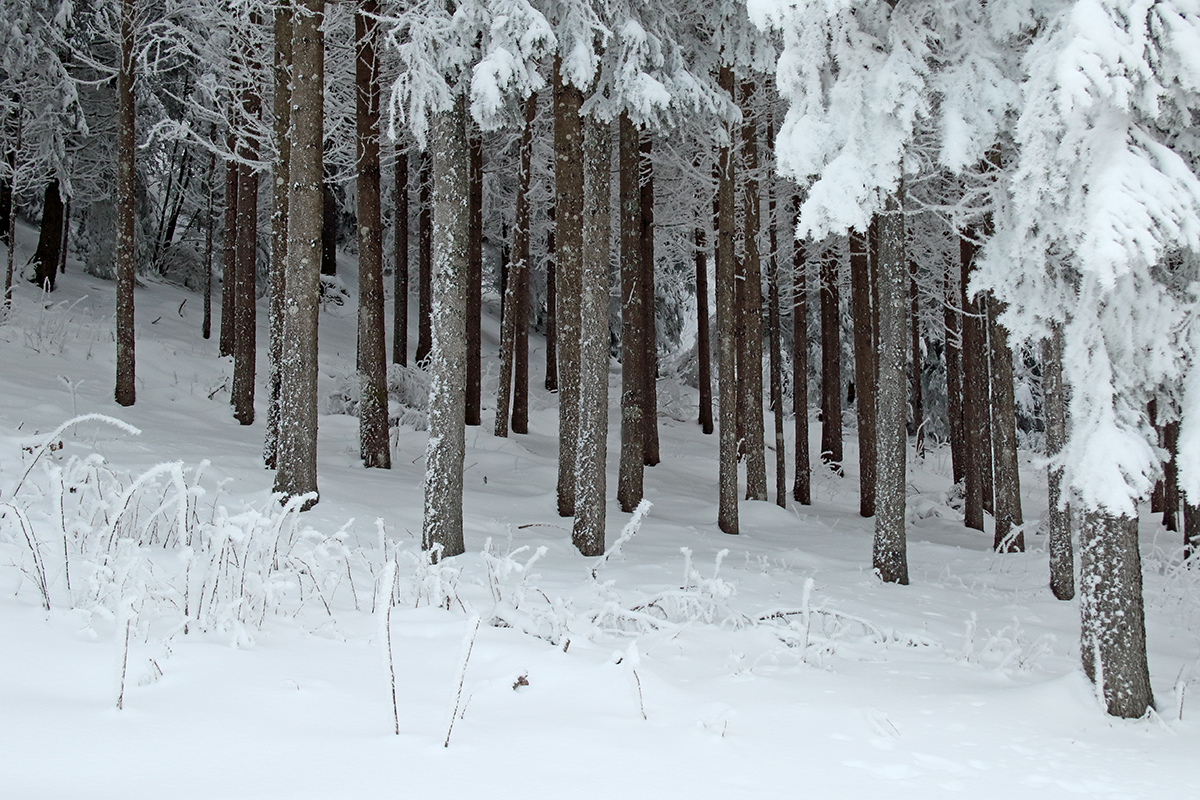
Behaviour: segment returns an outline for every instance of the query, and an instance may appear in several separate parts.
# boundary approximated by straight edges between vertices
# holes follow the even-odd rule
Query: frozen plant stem
[[[454,702],[446,736],[443,746],[448,749],[455,720],[458,716],[467,667],[480,623],[480,616],[474,613],[468,621],[467,633],[464,639],[463,652],[458,671],[458,679],[456,683]]]

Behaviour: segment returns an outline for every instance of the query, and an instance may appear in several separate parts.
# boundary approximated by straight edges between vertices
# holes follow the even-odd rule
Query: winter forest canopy
[[[346,548],[336,568],[374,583],[354,604],[390,609],[405,598],[398,575],[411,555],[417,600],[451,609],[453,563],[464,555],[479,442],[529,435],[545,411],[554,422],[543,464],[525,478],[595,577],[671,495],[653,476],[691,441],[712,442],[711,470],[688,473],[715,501],[703,530],[743,534],[761,518],[754,501],[807,508],[828,480],[850,481],[872,537],[868,573],[877,584],[919,584],[906,541],[927,500],[919,486],[932,454],[943,453],[947,483],[938,511],[987,539],[998,558],[1028,558],[1034,535],[1043,543],[1042,586],[1079,609],[1078,659],[1108,714],[1135,719],[1154,714],[1138,534],[1160,524],[1172,533],[1170,569],[1187,576],[1200,535],[1200,276],[1200,0],[713,0],[704,3],[573,0],[444,1],[0,0],[0,233],[7,255],[1,325],[43,342],[49,323],[22,313],[57,313],[69,257],[111,296],[112,333],[92,348],[111,353],[118,407],[155,407],[164,370],[143,373],[142,347],[201,305],[188,341],[232,369],[212,394],[263,448],[255,487],[278,501],[224,521],[252,536],[296,536],[301,512],[320,513],[318,451],[357,443],[358,470],[421,469],[420,549],[403,557],[381,528],[370,557]],[[200,545],[200,476],[171,461],[123,483],[88,457],[65,461],[62,430],[23,443],[0,474],[0,545],[42,606],[105,607],[126,647],[152,624],[140,609],[170,597],[182,631],[260,627],[294,580],[334,614],[315,560],[287,575],[280,555],[233,543]],[[502,626],[570,645],[566,606],[532,617],[503,580],[536,562],[491,552],[485,555]],[[673,600],[623,610],[622,625],[654,627],[657,613],[712,620],[728,586],[690,568]],[[138,549],[171,544],[192,559],[181,585],[131,594]],[[325,325],[337,324],[353,308],[342,378],[329,390]],[[179,311],[143,310],[139,299],[163,286],[181,287]],[[811,578],[800,596],[777,598],[809,624]],[[73,412],[123,427],[116,409],[74,405]],[[93,503],[70,523],[64,492]],[[1047,506],[1029,508],[1030,480],[1044,487]],[[21,230],[37,237],[33,253],[19,253]],[[242,589],[223,577],[236,561]],[[353,416],[357,439],[335,420]],[[419,431],[423,452],[403,450]]]

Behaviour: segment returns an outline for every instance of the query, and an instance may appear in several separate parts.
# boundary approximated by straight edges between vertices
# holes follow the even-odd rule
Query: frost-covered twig
[[[599,568],[608,562],[610,558],[619,553],[622,545],[628,542],[639,532],[643,519],[653,505],[648,500],[643,498],[635,509],[630,519],[626,524],[617,540],[609,547],[600,560],[591,571],[592,578],[596,581]]]
[[[467,667],[481,620],[478,614],[473,614],[469,619],[467,625],[467,632],[464,638],[454,694],[454,700],[446,737],[443,746],[448,748],[455,720],[458,716]]]
[[[42,443],[34,449],[34,457],[15,487],[13,491],[14,496],[19,491],[27,477],[42,455],[59,436],[68,428],[80,423],[90,421],[103,422],[119,428],[133,435],[141,435],[141,430],[119,419],[96,412],[77,416],[63,423],[44,439]]]

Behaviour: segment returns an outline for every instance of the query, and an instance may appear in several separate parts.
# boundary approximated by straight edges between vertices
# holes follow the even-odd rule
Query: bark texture
[[[769,381],[770,395],[770,406],[773,413],[776,486],[776,502],[781,508],[786,506],[787,466],[784,428],[780,331],[781,322],[780,305],[780,291],[776,253],[777,247],[777,238],[775,222],[775,194],[770,191],[768,199],[769,252],[768,259],[768,332],[770,367]],[[773,132],[768,134],[768,140],[773,140]]]
[[[575,476],[576,452],[579,436],[580,324],[580,298],[582,290],[582,270],[583,246],[582,233],[584,180],[581,118],[579,112],[583,101],[582,93],[576,86],[564,85],[556,61],[555,76],[555,213],[557,260],[556,279],[557,283],[559,344],[558,352],[559,394],[557,505],[559,516],[569,517],[575,513]]]
[[[54,291],[63,243],[64,206],[60,190],[59,181],[55,178],[47,183],[43,196],[43,211],[37,247],[30,263],[34,270],[33,283],[45,292]]]
[[[231,397],[235,418],[243,425],[253,424],[256,362],[256,297],[257,213],[258,177],[248,165],[242,164],[239,169],[236,259],[237,264],[234,279],[234,366]],[[248,159],[257,158],[257,147],[251,143],[244,148],[242,155]]]
[[[132,406],[136,399],[135,335],[134,330],[134,285],[136,264],[135,133],[134,60],[134,21],[135,9],[133,0],[122,0],[120,16],[121,33],[118,78],[117,175],[116,296],[116,366],[115,399],[120,406]]]
[[[982,531],[984,527],[984,493],[986,483],[983,472],[990,473],[991,463],[990,438],[987,434],[989,412],[985,342],[986,335],[979,304],[968,297],[967,289],[976,251],[974,229],[966,229],[960,238],[961,289],[959,299],[962,309],[961,350],[962,372],[962,406],[965,458],[964,468],[965,520],[966,527]]]
[[[697,347],[699,398],[699,423],[705,435],[711,435],[714,429],[712,407],[711,348],[707,251],[705,226],[698,224],[694,232],[697,327]]]
[[[436,301],[432,310],[431,329],[429,418],[430,432],[426,455],[426,477],[422,547],[434,551],[437,558],[464,553],[462,514],[465,431],[467,239],[469,234],[468,161],[465,100],[461,94],[451,109],[435,115],[430,144],[437,157],[433,159],[433,281]]]
[[[323,34],[324,0],[305,0],[294,7],[292,51],[293,67],[289,162],[288,234],[281,366],[280,435],[275,488],[285,502],[294,497],[311,495],[302,505],[309,508],[317,502],[317,343],[323,212],[323,148],[324,50]]]
[[[408,152],[397,146],[394,167],[394,275],[393,298],[393,337],[392,362],[404,366],[408,365],[409,269],[409,183]]]
[[[482,233],[483,146],[481,134],[473,128],[469,135],[469,211],[467,301],[466,313],[467,343],[466,425],[476,426],[481,424],[481,375]]]
[[[841,475],[843,458],[842,420],[841,365],[839,264],[836,251],[830,248],[823,255],[820,267],[820,298],[822,358],[822,421],[821,460],[830,466]]]
[[[644,350],[642,375],[643,381],[642,393],[643,457],[645,466],[655,466],[661,461],[657,423],[657,381],[658,367],[655,292],[654,212],[655,200],[653,163],[651,159],[653,135],[647,130],[640,139],[640,262],[642,274],[640,285],[642,295],[641,310],[643,317],[641,325]]]
[[[1058,600],[1071,600],[1075,594],[1073,546],[1071,536],[1069,510],[1062,495],[1063,469],[1061,465],[1052,463],[1048,470],[1048,541],[1051,591]],[[1047,456],[1053,459],[1060,454],[1066,442],[1066,397],[1062,367],[1062,331],[1060,325],[1054,324],[1050,336],[1043,342],[1043,390]]]
[[[1080,536],[1081,558],[1080,583],[1081,657],[1085,673],[1097,686],[1097,691],[1108,713],[1122,718],[1140,718],[1154,706],[1147,663],[1140,554],[1138,547],[1138,520],[1132,517],[1118,516],[1097,510],[1083,512]]]
[[[958,290],[956,270],[951,266],[947,265],[943,286],[944,357],[946,370],[948,427],[950,438],[953,482],[957,484],[963,482],[965,474],[965,453],[962,400],[961,343],[961,317],[960,312],[961,294]]]
[[[873,551],[873,566],[883,581],[908,584],[905,528],[906,408],[905,344],[908,303],[908,274],[904,249],[905,231],[900,189],[887,199],[887,206],[879,221],[878,298],[879,333],[877,447],[877,504]]]
[[[795,474],[793,486],[793,498],[804,505],[811,505],[811,475],[808,420],[808,313],[807,268],[804,242],[793,241],[793,251],[792,318],[793,322],[793,404],[795,435]],[[797,223],[801,201],[798,195],[793,200],[793,231]]]
[[[646,389],[647,334],[645,324],[641,239],[642,225],[641,193],[639,185],[639,131],[626,112],[619,117],[618,153],[619,169],[620,238],[619,244],[622,330],[621,341],[621,366],[620,431],[621,441],[617,496],[622,512],[631,513],[643,497],[645,428],[643,418],[645,407],[643,395]]]
[[[719,491],[718,524],[720,530],[729,534],[739,534],[737,463],[738,459],[737,344],[735,328],[735,284],[736,270],[734,246],[735,200],[735,179],[734,156],[732,146],[726,145],[719,150],[718,167],[718,239],[716,253],[716,314],[718,355]],[[722,65],[719,76],[720,85],[732,98],[734,89],[732,69]]]
[[[286,268],[289,182],[288,169],[290,146],[288,131],[290,120],[292,14],[290,4],[284,4],[275,10],[274,22],[273,105],[273,132],[276,145],[276,157],[273,168],[271,263],[270,261],[268,416],[264,448],[264,462],[268,468],[276,468],[277,462],[280,416],[282,338],[283,332],[284,298],[286,291]]]
[[[1001,302],[992,297],[987,304],[990,328],[990,345],[993,448],[995,529],[994,548],[1000,552],[1023,552],[1025,547],[1024,537],[1020,527],[1023,523],[1020,495],[1019,466],[1017,451],[1012,353],[1008,345],[1007,330],[997,321],[1004,309]]]
[[[871,272],[868,257],[866,235],[852,231],[850,235],[850,257],[851,301],[854,326],[855,381],[859,450],[860,516],[874,517],[876,502],[876,468],[877,462],[876,439],[876,357],[873,332],[875,312],[872,306]]]
[[[1181,422],[1177,419],[1167,423],[1164,427],[1164,446],[1168,454],[1168,459],[1163,466],[1163,525],[1167,531],[1176,532],[1180,530],[1179,517],[1180,494],[1178,486],[1178,471],[1177,466],[1178,444]]]
[[[608,312],[609,299],[610,171],[611,132],[607,123],[588,117],[584,124],[584,175],[582,287],[580,306],[580,414],[577,453],[575,513],[572,532],[573,542],[584,556],[602,555],[605,543],[606,439],[608,423],[608,384],[609,348]]]
[[[221,315],[219,329],[218,351],[220,357],[233,355],[235,335],[235,287],[237,264],[236,258],[239,173],[238,165],[232,160],[226,160],[224,166],[224,199],[222,241],[222,270]],[[227,147],[231,153],[236,147],[236,139],[231,132],[226,139]]]
[[[746,465],[746,499],[767,501],[763,404],[763,305],[761,259],[758,242],[761,225],[760,196],[758,177],[759,164],[757,127],[753,109],[756,90],[754,83],[749,81],[742,84],[742,106],[744,123],[741,129],[744,165],[746,172],[744,184],[744,280],[741,311],[744,325],[744,369],[745,413],[744,426]]]
[[[415,355],[415,360],[418,365],[424,365],[428,358],[431,348],[431,312],[432,304],[431,287],[433,236],[433,159],[431,153],[427,150],[421,153],[419,177],[418,260],[418,338]]]

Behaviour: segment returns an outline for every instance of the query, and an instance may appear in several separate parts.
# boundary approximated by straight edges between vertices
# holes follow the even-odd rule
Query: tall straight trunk
[[[233,355],[235,336],[235,289],[237,265],[237,223],[239,176],[239,167],[235,160],[226,160],[224,165],[225,175],[222,241],[222,271],[221,312],[218,346],[219,356],[223,357]],[[229,131],[226,140],[227,149],[233,153],[237,145],[237,138]]]
[[[793,276],[792,291],[793,348],[792,356],[793,372],[793,404],[795,435],[795,474],[792,497],[803,505],[811,505],[811,475],[808,418],[808,298],[806,272],[805,243],[793,239],[792,272]],[[796,229],[801,201],[799,195],[793,198],[792,230]]]
[[[992,384],[990,359],[988,311],[988,296],[984,294],[977,298],[978,317],[974,320],[980,330],[978,337],[982,352],[978,363],[982,371],[983,401],[981,439],[984,456],[982,464],[982,504],[985,512],[995,515],[995,501],[994,464],[992,459],[993,447],[991,388]]]
[[[235,418],[244,426],[254,422],[254,399],[256,359],[256,278],[258,177],[247,163],[239,166],[238,206],[235,285],[234,344],[234,364],[231,397]],[[248,143],[242,154],[248,161],[257,158],[257,146]],[[258,116],[256,108],[252,116]]]
[[[1156,432],[1157,439],[1156,444],[1160,447],[1164,447],[1164,434],[1162,426],[1158,423],[1157,406],[1157,400],[1153,398],[1147,402],[1147,414],[1151,428]],[[1164,495],[1165,485],[1163,480],[1159,477],[1153,488],[1150,500],[1150,509],[1152,513],[1162,513],[1164,506]]]
[[[559,355],[559,391],[557,509],[560,516],[573,516],[576,503],[575,480],[576,453],[579,433],[580,341],[583,243],[582,235],[584,177],[583,169],[582,122],[579,113],[584,98],[579,88],[563,84],[559,62],[556,58],[554,74],[555,212],[557,260],[556,274],[558,305]]]
[[[644,466],[656,466],[661,460],[657,422],[658,411],[657,390],[658,358],[655,301],[654,207],[655,203],[653,163],[651,157],[653,138],[647,130],[640,139],[640,259],[642,278],[639,282],[642,294],[641,311],[644,318],[641,325],[644,350],[642,376],[644,383],[642,392],[643,458]]]
[[[557,368],[557,317],[555,227],[555,209],[551,205],[547,211],[550,225],[546,239],[546,317],[545,346],[545,387],[548,392],[554,393],[558,391]]]
[[[859,492],[861,517],[871,517],[875,515],[877,470],[876,413],[876,360],[874,324],[875,312],[872,306],[871,272],[868,258],[866,234],[850,232],[850,268],[855,364],[856,410],[858,428],[860,487]]]
[[[432,310],[431,281],[433,237],[433,220],[432,179],[433,159],[429,150],[424,150],[420,156],[419,189],[418,247],[418,338],[414,361],[419,365],[423,365],[429,356],[431,345],[431,316]]]
[[[961,352],[962,370],[962,403],[964,450],[965,526],[980,531],[984,531],[984,472],[990,469],[991,457],[990,444],[986,435],[988,412],[985,342],[978,303],[968,297],[967,288],[976,252],[974,238],[977,232],[972,228],[967,228],[960,237],[961,280],[959,298],[962,310]]]
[[[961,294],[958,290],[956,271],[951,265],[947,265],[943,285],[944,354],[946,374],[948,427],[950,439],[952,466],[952,477],[955,484],[963,482],[965,474],[965,452],[962,397],[961,320],[960,312]]]
[[[1081,657],[1085,673],[1095,683],[1108,713],[1123,718],[1140,718],[1154,706],[1147,661],[1140,553],[1138,546],[1138,521],[1136,517],[1118,516],[1099,510],[1088,510],[1083,513],[1080,535],[1081,559],[1080,581]]]
[[[0,243],[8,247],[11,241],[10,224],[13,219],[13,178],[15,170],[15,147],[8,145],[5,149],[4,157],[6,170],[6,174],[0,177]],[[5,134],[7,134],[7,119],[4,123]]]
[[[396,147],[394,169],[394,257],[393,318],[393,339],[392,362],[405,367],[408,363],[409,262],[409,187],[408,152],[397,143]]]
[[[514,370],[512,415],[511,426],[514,433],[528,434],[529,396],[529,322],[530,316],[531,226],[530,191],[533,128],[537,110],[537,94],[533,93],[525,100],[525,117],[520,150],[520,167],[515,225],[515,241],[518,270],[515,276],[517,287],[513,321],[514,339]]]
[[[763,408],[762,351],[763,347],[762,312],[763,308],[761,262],[758,244],[761,220],[758,174],[759,163],[757,126],[753,115],[754,97],[757,89],[751,80],[742,83],[742,103],[744,123],[741,129],[744,163],[746,169],[744,203],[744,281],[741,312],[744,322],[745,337],[744,344],[745,361],[744,365],[745,413],[744,427],[747,483],[746,499],[767,501]]]
[[[390,469],[390,449],[388,425],[388,391],[386,375],[387,363],[384,310],[379,111],[379,74],[376,47],[379,7],[379,0],[360,0],[359,11],[355,16],[356,58],[357,222],[359,241],[359,295],[357,353],[360,393],[359,415],[360,429],[360,453],[364,466]]]
[[[644,438],[646,431],[643,418],[645,407],[643,394],[646,390],[647,346],[646,315],[643,308],[644,299],[641,238],[642,228],[641,192],[639,186],[639,130],[625,111],[620,115],[618,145],[619,174],[620,234],[619,245],[622,325],[621,348],[622,359],[621,380],[621,442],[617,497],[623,512],[632,512],[643,496]]]
[[[734,249],[735,199],[735,171],[734,152],[730,143],[720,148],[718,160],[718,237],[716,253],[716,315],[718,360],[719,488],[718,526],[721,531],[730,534],[739,534],[738,495],[738,447],[737,424],[738,414],[736,317],[736,262]],[[721,66],[719,74],[719,85],[732,99],[734,95],[734,81],[731,66]],[[727,138],[732,142],[732,130]]]
[[[843,449],[842,434],[840,313],[839,262],[835,248],[829,248],[823,253],[820,268],[820,298],[822,357],[822,420],[821,459],[838,473],[842,473]]]
[[[915,260],[910,260],[909,265],[910,282],[909,287],[911,308],[909,317],[911,337],[910,366],[910,386],[909,390],[912,415],[912,430],[917,439],[916,444],[918,455],[924,453],[924,408],[922,394],[922,366],[919,291],[916,279],[917,271],[917,264]]]
[[[132,406],[136,399],[135,335],[134,330],[134,286],[136,262],[135,133],[134,63],[134,0],[121,0],[120,62],[118,76],[117,177],[116,288],[116,361],[115,401],[122,406]]]
[[[275,489],[284,500],[312,493],[303,505],[308,508],[317,502],[317,344],[323,210],[323,127],[324,67],[323,34],[324,0],[304,0],[295,5],[293,12],[291,119],[289,129],[289,169],[288,232],[281,360],[280,430]]]
[[[609,285],[610,187],[611,136],[609,124],[589,116],[584,123],[584,175],[582,287],[580,306],[580,414],[576,474],[576,499],[572,535],[574,545],[585,556],[602,555],[605,543],[606,447],[608,411],[609,330],[608,325]]]
[[[1166,530],[1176,532],[1180,530],[1179,519],[1180,494],[1178,486],[1178,471],[1177,466],[1178,442],[1180,431],[1180,420],[1174,420],[1164,425],[1164,445],[1168,455],[1168,459],[1163,466],[1163,473],[1164,493],[1163,524]]]
[[[34,272],[33,282],[42,290],[48,292],[54,290],[63,241],[63,216],[64,208],[57,178],[53,178],[47,183],[44,193],[43,211],[38,242],[32,261]]]
[[[713,429],[711,367],[711,340],[709,310],[708,270],[705,226],[698,223],[694,233],[695,249],[695,271],[697,314],[697,347],[699,398],[699,423],[705,435],[712,435]]]
[[[66,264],[70,240],[71,218],[71,197],[66,197],[64,201],[61,241],[59,259],[59,272],[66,275]]]
[[[2,301],[0,305],[0,315],[6,315],[11,307],[15,248],[15,227],[16,215],[14,206],[15,186],[16,158],[21,142],[21,117],[17,113],[15,144],[7,151],[6,156],[9,178],[0,185],[0,220],[3,224],[3,235],[7,250],[4,289]]]
[[[282,383],[281,369],[284,305],[286,290],[286,276],[290,143],[288,132],[290,117],[292,26],[292,9],[290,4],[282,4],[275,10],[274,23],[273,104],[273,134],[276,147],[276,157],[273,167],[271,258],[270,262],[268,415],[264,445],[264,462],[267,468],[276,468],[278,460],[279,429],[281,416],[280,401]]]
[[[1048,540],[1050,575],[1050,586],[1055,597],[1060,600],[1070,600],[1075,596],[1073,547],[1071,537],[1069,510],[1062,495],[1063,468],[1061,464],[1052,464],[1048,470]],[[1062,324],[1054,323],[1050,335],[1043,343],[1043,387],[1047,457],[1057,458],[1066,444],[1066,398],[1062,366]]]
[[[773,414],[774,428],[774,445],[776,465],[776,502],[781,508],[786,507],[787,483],[787,470],[782,389],[780,293],[777,256],[777,237],[775,219],[776,202],[772,182],[768,187],[768,218],[769,240],[768,271],[768,332],[770,367],[769,385],[770,389],[770,403]],[[768,141],[774,141],[773,130],[768,133]]]
[[[436,114],[432,128],[430,145],[433,152],[433,205],[432,280],[437,301],[431,324],[429,428],[430,433],[426,456],[426,477],[422,548],[435,551],[435,558],[458,555],[464,552],[462,516],[465,436],[467,250],[469,234],[468,152],[465,99],[460,93],[451,109]]]
[[[879,219],[878,297],[879,343],[877,401],[877,503],[873,550],[873,567],[884,582],[908,583],[905,524],[906,406],[905,350],[909,275],[906,267],[904,215],[901,200],[903,187],[887,198],[885,211]]]
[[[482,273],[482,229],[483,147],[481,134],[473,126],[469,136],[469,209],[467,303],[466,309],[467,345],[466,425],[476,426],[481,424],[481,353]]]
[[[988,314],[990,329],[990,349],[994,479],[995,489],[995,521],[994,548],[1001,552],[1023,552],[1025,545],[1023,533],[1019,530],[1023,520],[1020,497],[1019,465],[1017,451],[1012,353],[1008,345],[1007,332],[998,319],[1005,309],[1002,302],[993,297],[988,301]]]
[[[215,173],[216,157],[215,153],[210,153],[210,160],[204,185],[206,198],[204,262],[205,268],[202,291],[203,295],[202,336],[206,340],[211,337],[212,309],[212,282],[214,218],[214,194],[213,180]]]

